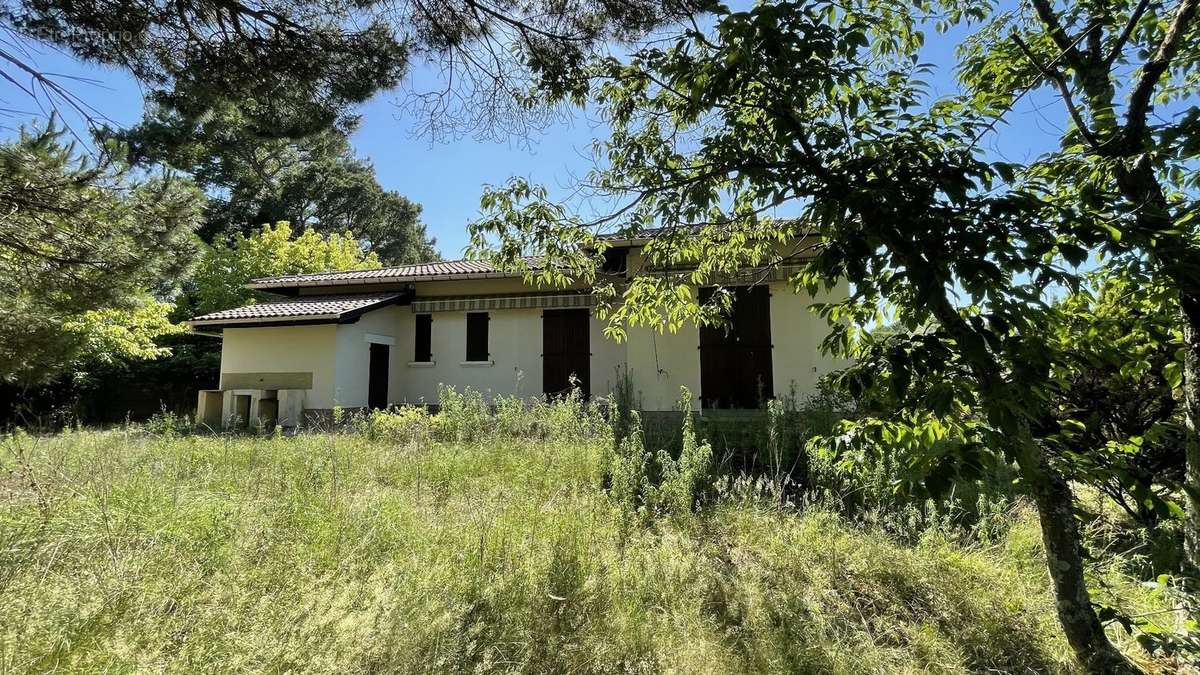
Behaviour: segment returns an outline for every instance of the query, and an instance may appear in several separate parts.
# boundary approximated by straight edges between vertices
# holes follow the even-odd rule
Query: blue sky
[[[423,219],[444,257],[457,259],[466,243],[466,224],[477,216],[479,197],[484,185],[502,183],[512,176],[522,176],[551,188],[552,195],[567,195],[574,178],[585,174],[591,166],[589,145],[596,136],[604,137],[605,129],[593,118],[579,112],[526,142],[499,142],[468,137],[440,142],[415,133],[419,122],[398,103],[402,92],[382,93],[361,108],[362,126],[352,140],[358,153],[374,162],[381,184],[423,205]],[[140,87],[124,73],[77,62],[70,57],[47,48],[33,55],[33,61],[44,71],[96,81],[73,83],[72,90],[117,125],[135,124],[143,113]],[[1062,116],[1047,92],[1037,92],[1023,99],[996,131],[982,143],[990,154],[1022,161],[1053,147],[1059,131],[1053,126]],[[949,71],[960,33],[944,35],[928,34],[925,61],[940,65],[940,73],[931,83],[937,94],[952,93],[955,84]],[[38,115],[38,107],[8,82],[0,82],[0,108],[17,109],[0,122],[8,128]],[[412,87],[428,89],[437,76],[433,67],[415,62],[410,77]]]

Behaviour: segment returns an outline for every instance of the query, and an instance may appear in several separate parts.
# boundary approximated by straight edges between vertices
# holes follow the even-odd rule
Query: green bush
[[[543,398],[534,399],[531,405],[530,416],[535,422],[536,435],[544,439],[565,440],[585,438],[604,437],[608,432],[608,426],[601,404],[585,401],[578,387],[574,385],[568,395],[548,401]]]
[[[411,444],[420,445],[429,439],[433,426],[432,418],[424,407],[406,406],[373,411],[359,420],[358,431],[373,440],[382,440],[405,445]]]
[[[682,415],[683,423],[681,432],[682,444],[679,458],[675,459],[664,450],[660,450],[657,457],[661,481],[655,492],[655,501],[659,511],[679,514],[691,512],[699,505],[704,495],[712,486],[713,451],[709,443],[698,441],[694,429],[694,416],[691,409],[692,395],[686,387],[682,387],[678,408]]]
[[[450,386],[440,386],[439,391],[439,412],[431,415],[425,407],[403,406],[361,414],[343,425],[373,440],[383,440],[403,444],[419,444],[430,439],[455,442],[477,442],[490,439],[581,440],[608,436],[608,426],[601,407],[584,401],[578,389],[565,397],[548,401],[544,398],[525,399],[517,396],[498,396],[490,407],[486,402],[482,393],[468,387],[461,392]]]
[[[678,459],[662,448],[656,454],[645,447],[640,416],[636,411],[630,411],[624,437],[615,441],[609,464],[610,495],[627,519],[646,521],[650,516],[666,514],[685,515],[695,511],[707,493],[713,492],[713,454],[710,444],[698,441],[695,433],[690,392],[683,386],[679,406],[683,422],[681,433],[682,445]]]
[[[608,464],[608,480],[610,496],[621,512],[625,521],[651,516],[653,508],[653,486],[648,472],[654,457],[644,446],[639,414],[635,411],[631,411],[629,425],[624,436],[616,442]]]
[[[178,414],[173,411],[164,408],[151,416],[140,426],[146,433],[159,436],[174,437],[189,435],[196,431],[196,426],[191,417],[185,414]]]
[[[465,442],[477,441],[490,434],[491,427],[491,414],[481,392],[468,387],[460,393],[456,388],[439,384],[439,409],[434,426],[435,434],[441,439]]]
[[[519,396],[498,396],[495,400],[494,427],[496,433],[504,437],[515,438],[528,438],[534,436],[536,432],[535,417],[531,414],[529,402]]]
[[[486,403],[482,394],[468,387],[461,393],[452,387],[442,385],[439,389],[439,412],[430,419],[431,427],[437,439],[469,442],[489,438],[512,438],[554,440],[586,439],[606,435],[608,431],[601,406],[585,401],[579,389],[575,388],[566,396],[549,400],[543,397],[525,398],[514,396],[497,396],[492,407]]]
[[[614,440],[619,443],[630,434],[635,422],[633,415],[639,407],[633,387],[633,382],[627,367],[618,367],[616,375],[616,385],[610,397],[609,410],[610,423]]]

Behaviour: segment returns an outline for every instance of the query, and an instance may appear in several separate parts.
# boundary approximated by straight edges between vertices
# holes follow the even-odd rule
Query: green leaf
[[[1163,375],[1169,386],[1173,389],[1177,389],[1183,385],[1183,372],[1182,365],[1177,361],[1173,361],[1163,366]]]

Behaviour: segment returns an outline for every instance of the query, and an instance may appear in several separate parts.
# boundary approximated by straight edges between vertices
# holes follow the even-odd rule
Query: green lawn
[[[7,437],[0,455],[0,661],[3,671],[230,671],[365,672],[493,671],[558,672],[1073,672],[1046,590],[1035,520],[1019,512],[1003,538],[990,546],[958,544],[933,534],[910,546],[817,509],[782,509],[734,490],[701,515],[628,524],[600,486],[606,442],[488,440],[480,443],[391,444],[351,434],[264,438],[205,436],[174,438],[114,431]]]

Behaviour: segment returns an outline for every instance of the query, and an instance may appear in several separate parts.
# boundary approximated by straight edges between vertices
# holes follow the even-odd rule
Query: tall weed
[[[490,406],[482,393],[469,387],[461,391],[444,385],[439,388],[439,411],[432,415],[423,407],[395,407],[371,412],[356,420],[352,427],[366,437],[405,444],[417,444],[428,439],[465,443],[472,443],[492,439],[512,439],[573,441],[607,437],[608,427],[602,406],[585,400],[577,387],[567,396],[550,400],[541,397],[528,399],[515,396],[498,396]]]
[[[713,454],[710,444],[697,440],[691,408],[692,394],[684,386],[678,406],[682,414],[682,447],[677,459],[665,449],[660,449],[655,453],[645,447],[640,415],[635,411],[629,411],[629,420],[624,437],[616,440],[610,462],[610,495],[626,517],[644,521],[654,515],[671,514],[682,515],[692,513],[701,503],[706,493],[711,493],[713,486]]]
[[[623,436],[616,441],[608,465],[609,495],[620,510],[623,521],[641,520],[653,514],[653,487],[649,473],[654,457],[644,446],[640,417],[636,411],[631,411],[628,426]]]
[[[407,406],[373,411],[359,420],[357,430],[371,440],[380,440],[403,445],[420,446],[427,442],[431,436],[432,426],[431,417],[426,408],[415,406]]]
[[[442,384],[439,388],[439,411],[433,420],[435,432],[438,438],[463,442],[473,442],[488,436],[491,429],[491,415],[482,393],[468,386],[461,393],[454,387]]]
[[[681,387],[681,396],[677,405],[683,417],[682,434],[682,446],[678,460],[664,450],[660,450],[657,456],[661,481],[656,491],[656,505],[660,511],[679,514],[691,512],[699,505],[705,492],[712,488],[713,451],[708,442],[698,441],[694,428],[694,416],[691,409],[692,395],[686,387]]]

